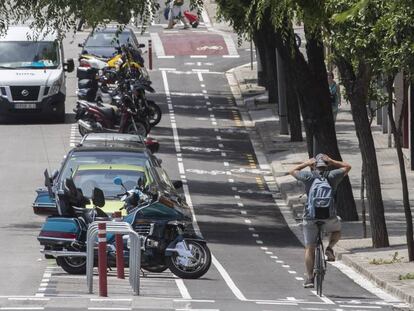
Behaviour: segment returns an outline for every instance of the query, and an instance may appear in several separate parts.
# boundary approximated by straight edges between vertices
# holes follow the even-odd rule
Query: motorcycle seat
[[[99,109],[108,119],[112,119],[115,118],[115,112],[116,114],[114,107],[105,105],[99,107]]]

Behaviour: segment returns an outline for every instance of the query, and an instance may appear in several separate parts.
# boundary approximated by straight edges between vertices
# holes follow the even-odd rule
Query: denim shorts
[[[315,246],[317,241],[318,232],[318,228],[316,224],[316,220],[308,220],[304,219],[302,224],[303,226],[304,242],[306,247],[311,246]],[[325,223],[322,227],[322,231],[329,233],[334,232],[341,231],[341,218],[338,216],[336,216],[325,220],[321,220]]]

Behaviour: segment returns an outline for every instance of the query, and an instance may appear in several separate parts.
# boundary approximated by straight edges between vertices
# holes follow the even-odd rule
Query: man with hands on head
[[[309,200],[309,193],[315,180],[325,178],[332,189],[334,193],[342,180],[348,173],[351,169],[351,165],[345,162],[337,161],[324,154],[319,154],[314,158],[312,158],[294,167],[289,173],[294,177],[305,185],[305,190],[308,197],[308,201],[306,202],[303,217],[303,229],[305,248],[305,263],[307,275],[307,279],[304,284],[305,288],[314,288],[314,277],[313,272],[315,256],[315,246],[317,241],[318,229],[316,223],[317,219],[311,216],[308,207],[310,203]],[[323,230],[330,233],[329,243],[325,253],[328,261],[335,261],[333,249],[334,245],[339,241],[341,234],[341,225],[340,218],[337,216],[335,204],[335,196],[333,196],[329,208],[329,218],[324,220]],[[304,169],[310,167],[310,172]],[[332,167],[332,170],[328,170],[328,167]]]

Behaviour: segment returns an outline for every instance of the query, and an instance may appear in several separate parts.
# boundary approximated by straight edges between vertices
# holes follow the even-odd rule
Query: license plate
[[[15,104],[15,109],[36,109],[36,104],[34,103],[25,103],[21,104]]]

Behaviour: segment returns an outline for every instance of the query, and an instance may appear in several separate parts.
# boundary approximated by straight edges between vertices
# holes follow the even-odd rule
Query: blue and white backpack
[[[306,209],[310,219],[327,219],[331,217],[331,211],[333,207],[334,201],[334,191],[327,178],[326,177],[326,173],[322,176],[316,173],[315,178],[311,186],[309,191],[307,205]]]

